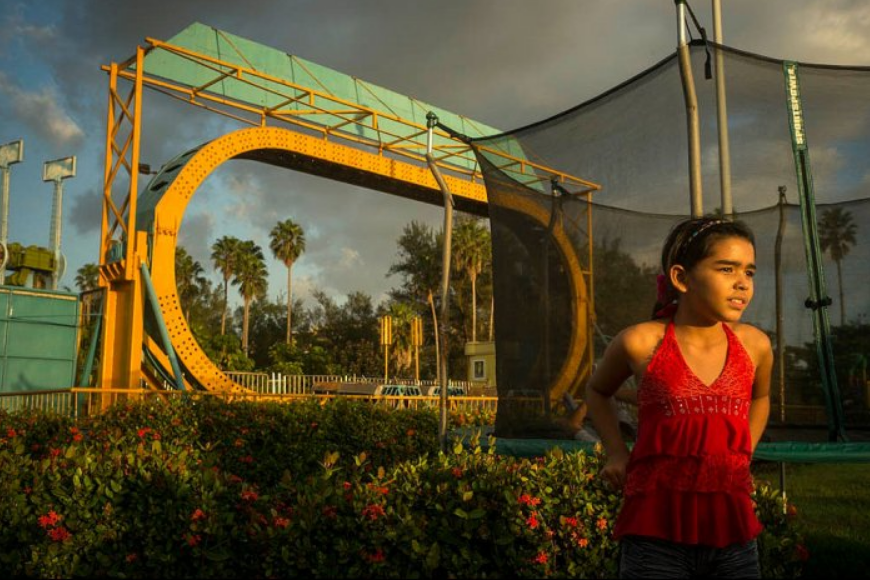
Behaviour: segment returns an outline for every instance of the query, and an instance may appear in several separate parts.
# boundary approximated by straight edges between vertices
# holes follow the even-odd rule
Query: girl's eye
[[[748,270],[746,273],[747,276],[751,278],[754,278],[756,273],[754,270]]]

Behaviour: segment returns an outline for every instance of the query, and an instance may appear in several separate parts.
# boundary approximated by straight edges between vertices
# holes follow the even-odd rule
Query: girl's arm
[[[751,402],[749,412],[749,423],[752,446],[752,451],[754,451],[766,427],[770,410],[770,401],[769,394],[773,361],[773,354],[770,340],[767,335],[759,330],[755,329],[753,340],[755,348],[757,362]]]
[[[586,400],[589,410],[589,415],[602,441],[607,457],[606,465],[601,472],[601,477],[617,489],[621,489],[624,484],[629,452],[619,428],[618,419],[612,398],[624,381],[632,375],[628,352],[625,343],[625,331],[611,342],[586,387]]]

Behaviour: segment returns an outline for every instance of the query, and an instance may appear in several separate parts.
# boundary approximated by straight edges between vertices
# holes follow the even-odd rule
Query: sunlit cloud
[[[0,72],[0,95],[4,95],[9,107],[18,120],[28,126],[43,139],[50,143],[71,146],[78,146],[82,142],[84,134],[81,128],[66,112],[60,103],[56,91],[50,88],[43,88],[37,91],[27,91],[10,81],[7,75]]]

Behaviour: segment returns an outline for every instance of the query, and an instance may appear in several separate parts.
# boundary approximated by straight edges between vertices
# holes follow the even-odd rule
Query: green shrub
[[[0,415],[0,572],[7,576],[225,577],[229,576],[398,577],[614,577],[617,547],[610,533],[621,500],[595,477],[603,461],[600,454],[551,452],[535,460],[504,457],[456,442],[450,453],[438,454],[437,420],[431,411],[397,411],[369,403],[340,400],[323,405],[313,402],[268,405],[204,400],[117,406],[100,416],[78,421],[46,415]],[[759,513],[767,528],[759,540],[765,577],[795,576],[800,571],[799,539],[790,518],[783,514],[777,492],[762,484],[755,495]]]

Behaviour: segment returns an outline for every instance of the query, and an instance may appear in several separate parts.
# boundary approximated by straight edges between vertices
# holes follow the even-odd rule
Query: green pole
[[[141,270],[147,302],[150,305],[156,321],[162,344],[172,367],[176,388],[182,391],[186,390],[183,379],[182,373],[169,336],[149,273],[148,269],[144,261],[141,265]]]
[[[787,60],[783,63],[785,86],[800,205],[810,296],[804,304],[813,312],[814,338],[827,410],[829,441],[847,440],[844,430],[843,413],[834,364],[830,327],[827,309],[831,302],[826,289],[821,252],[818,239],[813,183],[802,110],[798,64]]]
[[[101,301],[99,310],[89,343],[89,347],[84,366],[81,372],[77,386],[91,386],[89,382],[85,382],[89,379],[92,372],[98,338],[101,331],[102,321],[102,307],[103,301]],[[105,292],[103,298],[105,301]]]

